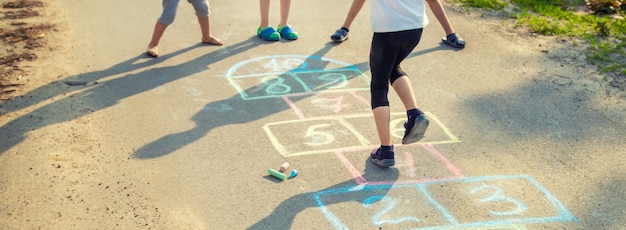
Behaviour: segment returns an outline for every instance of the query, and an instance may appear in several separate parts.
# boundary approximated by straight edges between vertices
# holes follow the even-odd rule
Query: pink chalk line
[[[355,181],[358,185],[362,185],[366,184],[371,185],[398,184],[408,184],[428,182],[443,180],[456,179],[464,177],[460,170],[454,165],[431,145],[429,144],[422,144],[421,146],[429,152],[433,156],[445,165],[454,175],[454,176],[439,178],[424,178],[416,180],[410,180],[396,181],[392,180],[386,181],[382,181],[368,182],[362,175],[346,157],[343,151],[336,151],[335,153],[339,159],[347,169],[353,177]],[[414,159],[410,153],[406,152],[405,155],[406,162],[410,162],[406,166],[408,167],[410,172],[411,177],[414,177],[414,173],[415,169],[414,164]]]

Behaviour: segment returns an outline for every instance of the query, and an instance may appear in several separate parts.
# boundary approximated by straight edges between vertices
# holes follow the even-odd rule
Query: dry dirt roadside
[[[272,229],[330,229],[350,220],[364,220],[350,227],[356,229],[449,226],[443,217],[432,219],[438,210],[427,208],[427,201],[411,198],[401,187],[388,191],[389,197],[403,196],[409,207],[381,219],[417,213],[422,222],[387,223],[373,222],[373,214],[362,210],[366,200],[350,200],[323,207],[311,199],[319,191],[358,185],[353,173],[379,173],[364,179],[384,181],[393,171],[399,184],[415,175],[427,177],[446,176],[444,168],[424,157],[422,147],[397,147],[409,153],[416,149],[416,166],[408,169],[406,162],[387,172],[361,166],[367,150],[337,154],[320,154],[286,158],[280,155],[263,130],[264,125],[296,120],[293,112],[279,100],[244,101],[224,77],[232,67],[261,57],[291,54],[342,60],[369,74],[366,61],[369,33],[366,8],[358,19],[348,41],[340,45],[325,44],[337,21],[341,21],[349,4],[325,0],[322,5],[304,1],[293,2],[293,25],[315,25],[298,27],[302,37],[297,42],[263,43],[235,23],[255,25],[257,17],[255,4],[231,0],[211,1],[215,34],[225,40],[225,47],[197,46],[197,28],[190,7],[181,6],[176,24],[166,32],[160,59],[147,59],[141,54],[161,5],[144,0],[131,4],[122,0],[94,2],[59,0],[32,7],[42,15],[25,19],[29,26],[45,22],[56,26],[44,34],[45,46],[30,50],[38,55],[36,60],[20,62],[19,81],[15,99],[0,101],[0,229]],[[433,145],[464,177],[490,179],[525,205],[504,198],[494,212],[480,212],[488,202],[473,201],[464,186],[474,185],[488,201],[491,187],[475,183],[444,183],[434,194],[460,221],[473,222],[478,229],[614,229],[625,228],[626,152],[626,105],[623,94],[608,87],[594,68],[583,63],[582,47],[571,47],[571,41],[533,35],[507,27],[503,21],[448,8],[451,21],[470,45],[458,52],[438,44],[441,31],[434,19],[414,55],[405,62],[404,69],[420,80],[413,81],[424,108],[438,116],[459,139],[459,143]],[[302,173],[296,179],[279,183],[266,176],[265,169],[289,160]],[[550,203],[543,191],[551,193],[572,216],[557,212],[560,207]],[[305,105],[306,99],[294,102],[305,112],[323,110]],[[346,159],[355,165],[356,170],[345,171]],[[526,178],[534,178],[545,190],[540,190]],[[8,48],[21,51],[25,41]],[[67,85],[66,81],[89,83],[77,86]],[[364,108],[347,107],[346,111],[361,112]],[[489,175],[509,176],[513,179],[500,180]],[[520,214],[521,219],[502,216]],[[294,136],[292,143],[305,143]],[[330,213],[337,213],[338,219],[329,218]],[[551,216],[564,217],[552,222]],[[324,16],[313,12],[328,11]]]
[[[31,79],[27,79],[28,73],[28,63],[37,59],[37,53],[50,48],[46,42],[50,34],[55,30],[53,25],[47,20],[43,20],[42,12],[47,11],[44,7],[44,3],[40,1],[3,1],[1,5],[2,9],[0,36],[2,38],[0,67],[2,71],[0,75],[0,100],[7,100],[13,97],[21,95],[39,84],[35,82],[28,84]]]

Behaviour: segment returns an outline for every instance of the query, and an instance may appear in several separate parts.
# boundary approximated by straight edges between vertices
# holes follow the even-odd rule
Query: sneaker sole
[[[442,37],[442,42],[445,44],[450,46],[454,48],[462,49],[466,46],[465,45],[461,45],[454,43],[450,42],[444,37],[443,39]]]
[[[425,116],[421,116],[416,119],[416,120],[414,125],[410,132],[407,136],[403,138],[402,143],[403,144],[409,144],[417,142],[423,138],[427,129],[429,125],[429,121]]]
[[[337,39],[331,38],[332,41],[340,43],[348,39],[348,36],[344,37],[343,39],[339,38],[341,39]]]
[[[395,165],[395,159],[381,159],[383,160],[375,159],[370,157],[370,160],[377,165],[381,167],[387,168]]]

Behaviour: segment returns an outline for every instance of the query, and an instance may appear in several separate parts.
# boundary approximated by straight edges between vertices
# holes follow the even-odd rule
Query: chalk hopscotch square
[[[426,183],[426,194],[431,197],[434,205],[439,207],[454,225],[478,227],[482,226],[508,224],[526,224],[550,222],[567,222],[576,220],[563,204],[531,177],[527,176],[498,176],[494,177],[470,177],[442,182]]]
[[[424,138],[417,143],[419,144],[438,144],[457,143],[461,141],[446,127],[446,125],[434,114],[425,110],[425,114],[429,120],[430,124]],[[391,112],[391,124],[393,139],[394,143],[400,143],[405,130],[403,125],[407,118],[405,112]],[[354,91],[346,92],[363,102],[367,109],[367,113],[371,115],[370,97],[369,90],[365,91]],[[373,140],[371,141],[378,142],[377,135],[375,135]],[[396,104],[401,104],[401,102],[397,100]],[[371,117],[371,122],[373,122],[373,117]]]
[[[426,145],[412,145],[408,146],[395,146],[394,150],[395,154],[395,165],[393,169],[398,171],[398,177],[393,180],[386,178],[377,178],[377,175],[363,175],[366,170],[366,165],[353,162],[361,162],[368,160],[370,152],[375,148],[346,152],[338,152],[337,155],[347,169],[355,179],[357,184],[410,184],[463,177],[461,171],[452,164],[432,146]]]
[[[522,224],[535,224],[551,222],[571,222],[578,221],[552,194],[536,182],[531,176],[518,176],[469,177],[457,179],[433,181],[411,184],[390,184],[364,185],[326,190],[318,192],[313,195],[320,210],[336,229],[367,229],[374,226],[386,229],[511,229],[525,229]]]
[[[353,114],[371,114],[371,110],[369,106],[369,101],[359,96],[353,89],[349,91],[334,91],[314,93],[291,96],[286,96],[285,100],[292,108],[299,119],[319,117],[338,116]],[[373,123],[370,120],[369,123]]]
[[[371,145],[362,136],[361,134],[357,133],[352,125],[344,119],[340,118],[335,118],[317,119],[294,120],[267,124],[263,127],[275,148],[285,157],[293,156],[314,154],[330,152],[345,148],[345,146],[364,146]]]
[[[374,122],[373,115],[370,113],[366,114],[361,114],[341,116],[335,116],[285,121],[281,122],[269,123],[263,127],[272,143],[275,148],[285,157],[312,154],[329,153],[337,151],[348,151],[361,150],[378,146],[379,145],[373,143],[379,143]],[[455,143],[460,141],[432,114],[426,113],[431,120],[431,124],[424,139],[417,143],[410,145],[427,144]],[[403,113],[393,113],[391,124],[393,128],[392,133],[394,139],[394,143],[400,143],[404,132],[403,124],[406,120],[406,115]]]
[[[369,80],[359,69],[347,68],[345,69],[326,69],[323,71],[299,71],[294,73],[297,78],[304,83],[307,89],[312,92],[316,92],[338,90],[354,90],[358,89],[365,90],[369,90]]]
[[[229,78],[230,84],[237,89],[243,100],[247,100],[271,98],[275,98],[291,94],[303,93],[309,91],[299,79],[295,77],[295,73],[291,72],[285,72],[287,73],[273,74],[269,73],[263,74],[254,74]]]
[[[372,229],[372,227],[387,229],[413,229],[431,226],[447,225],[447,221],[444,216],[440,214],[436,208],[429,204],[428,200],[420,191],[416,185],[368,185],[336,189],[323,191],[313,194],[320,209],[329,221],[334,225],[336,229]]]
[[[306,93],[339,90],[368,90],[369,86],[366,77],[359,70],[351,69],[333,69],[329,70],[307,70],[289,71],[281,73],[267,73],[233,76],[228,79],[231,84],[240,94],[243,100],[249,100],[271,98],[275,98],[288,95],[296,95]]]
[[[465,230],[527,230],[527,229],[524,225],[520,224],[503,224],[499,225],[479,226],[464,226],[466,227],[460,226],[456,226],[453,228],[444,228],[444,229]]]
[[[457,143],[461,141],[451,132],[447,128],[435,115],[429,112],[425,112],[426,115],[430,122],[424,138],[415,144],[410,144],[408,145],[423,144],[434,144]],[[372,126],[364,125],[355,125],[356,131],[363,133],[373,133],[373,135],[363,135],[372,143],[379,143],[378,135],[375,128],[373,115],[370,113],[365,116],[363,115],[357,115],[345,116],[344,118],[350,122],[356,124],[372,124]],[[391,120],[390,124],[393,141],[397,147],[403,144],[400,144],[405,132],[404,124],[407,120],[406,112],[393,112],[391,115]],[[374,126],[374,130],[370,128]]]

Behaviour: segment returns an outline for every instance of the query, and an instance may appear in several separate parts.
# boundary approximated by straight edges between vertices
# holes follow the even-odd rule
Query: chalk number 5
[[[306,142],[306,144],[314,146],[325,145],[332,143],[334,141],[334,137],[332,134],[318,130],[321,128],[329,127],[331,125],[329,124],[317,124],[319,125],[314,125],[309,127],[307,130],[306,137],[310,138],[313,141],[309,142]]]

